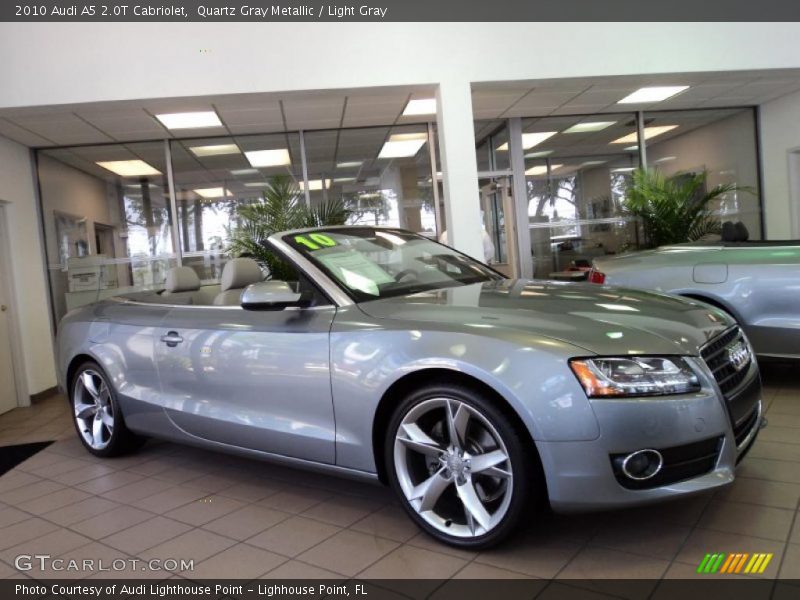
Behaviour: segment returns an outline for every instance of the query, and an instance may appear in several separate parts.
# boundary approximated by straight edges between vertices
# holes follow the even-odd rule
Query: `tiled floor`
[[[690,578],[706,552],[771,552],[775,555],[764,576],[800,580],[800,521],[797,516],[800,493],[800,389],[791,366],[765,366],[767,416],[771,422],[740,468],[735,485],[718,493],[642,509],[576,516],[533,516],[517,539],[483,554],[456,550],[433,542],[404,515],[387,489],[151,440],[137,455],[111,460],[97,460],[83,450],[73,432],[63,397],[58,397],[0,416],[0,445],[63,438],[3,476],[0,480],[0,578],[20,576],[13,563],[17,555],[44,553],[63,558],[162,558],[195,559],[195,570],[178,576],[245,578],[337,577],[394,578],[554,578],[576,580],[641,577],[648,586],[662,578]],[[27,575],[47,578],[55,573],[34,569]],[[142,572],[131,570],[117,575],[142,576]],[[78,578],[92,573],[71,573]]]

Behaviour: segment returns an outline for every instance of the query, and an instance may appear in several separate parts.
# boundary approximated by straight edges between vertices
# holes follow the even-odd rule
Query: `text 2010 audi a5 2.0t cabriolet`
[[[394,489],[411,518],[436,538],[457,546],[485,547],[507,536],[540,496],[560,511],[621,507],[658,501],[717,488],[733,481],[735,466],[753,442],[762,423],[758,368],[747,338],[727,315],[708,305],[652,293],[582,284],[510,280],[455,250],[406,231],[366,227],[341,227],[287,232],[272,236],[267,244],[292,281],[263,280],[262,269],[250,258],[235,259],[227,263],[217,288],[202,287],[193,270],[181,266],[169,271],[165,290],[115,298],[67,314],[59,328],[60,383],[69,393],[79,438],[91,453],[107,457],[136,447],[145,435],[383,481]]]

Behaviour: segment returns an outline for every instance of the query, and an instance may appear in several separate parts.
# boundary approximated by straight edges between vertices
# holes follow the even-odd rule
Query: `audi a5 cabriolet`
[[[425,237],[397,229],[352,226],[286,232],[273,235],[266,244],[285,280],[265,279],[261,265],[246,257],[227,262],[219,286],[202,286],[193,269],[178,266],[168,272],[165,289],[113,298],[69,313],[60,323],[58,341],[60,386],[67,390],[79,439],[94,456],[111,456],[135,449],[146,435],[384,482],[394,489],[412,520],[436,538],[459,547],[484,548],[508,536],[542,497],[558,512],[641,505],[713,489],[733,482],[735,466],[754,441],[762,422],[759,371],[746,336],[728,315],[706,304],[648,292],[593,285],[506,279],[484,264]]]

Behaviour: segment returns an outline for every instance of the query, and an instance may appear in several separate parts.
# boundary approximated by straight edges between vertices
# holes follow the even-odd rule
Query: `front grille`
[[[628,489],[641,490],[667,485],[699,476],[708,473],[716,466],[723,438],[719,436],[697,442],[658,450],[663,458],[663,467],[653,478],[643,481],[638,481],[630,479],[623,474],[621,467],[622,461],[627,454],[615,454],[610,456],[615,476],[620,485]]]
[[[757,406],[741,423],[733,428],[734,435],[737,448],[741,447],[742,444],[750,433],[754,426],[756,426],[759,419],[759,411]]]
[[[701,350],[701,356],[711,371],[723,395],[727,398],[741,385],[747,376],[752,358],[749,354],[746,362],[737,369],[730,360],[729,349],[739,342],[749,349],[739,326],[730,329],[707,344]]]

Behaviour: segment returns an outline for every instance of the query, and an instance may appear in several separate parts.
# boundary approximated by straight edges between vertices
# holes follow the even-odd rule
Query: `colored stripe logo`
[[[773,557],[773,553],[756,553],[752,554],[746,553],[710,553],[705,555],[697,569],[697,573],[706,574],[763,574]]]

